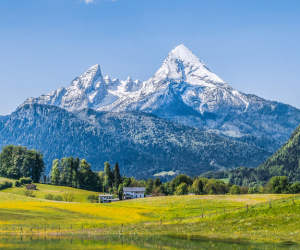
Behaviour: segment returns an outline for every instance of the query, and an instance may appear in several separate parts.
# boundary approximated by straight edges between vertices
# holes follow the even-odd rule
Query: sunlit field
[[[100,194],[95,192],[72,188],[70,187],[58,186],[43,184],[36,184],[38,189],[34,191],[34,195],[38,198],[44,199],[45,195],[50,193],[54,195],[61,195],[61,196],[65,193],[74,193],[75,197],[76,197],[74,201],[77,202],[87,202],[87,196],[93,194]],[[15,194],[22,195],[24,195],[24,188],[26,187],[20,187],[16,188],[14,187],[12,188],[6,189],[0,192]],[[1,180],[6,178],[0,178],[0,182]],[[6,180],[11,181],[10,179],[6,179]]]
[[[286,195],[213,195],[197,196],[193,195],[158,197],[130,200],[107,204],[76,202],[72,203],[49,201],[43,199],[26,197],[20,194],[16,194],[20,188],[12,188],[0,192],[0,233],[23,233],[30,234],[34,233],[43,234],[55,233],[114,234],[129,234],[134,233],[187,236],[192,237],[208,237],[242,239],[262,241],[281,241],[285,240],[298,241],[300,205],[300,200],[298,196]],[[59,190],[63,187],[38,184],[40,191],[46,186]],[[81,189],[76,191],[83,192]],[[274,237],[277,232],[277,238]]]

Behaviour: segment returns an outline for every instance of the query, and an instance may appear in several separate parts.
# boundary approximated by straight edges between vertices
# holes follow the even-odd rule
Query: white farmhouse
[[[124,200],[129,199],[144,198],[145,196],[145,187],[123,187],[123,190]]]
[[[100,193],[99,198],[99,203],[108,203],[115,202],[119,201],[119,199],[115,199],[111,198],[114,196],[109,194],[105,195],[101,195]]]

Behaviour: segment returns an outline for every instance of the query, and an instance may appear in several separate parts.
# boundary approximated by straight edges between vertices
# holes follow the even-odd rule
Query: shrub
[[[220,180],[212,179],[207,180],[201,179],[202,182],[204,187],[203,189],[205,193],[212,194],[223,194],[228,193],[229,189],[229,185],[224,183],[224,182]]]
[[[56,195],[54,198],[55,201],[63,201],[63,197],[59,195]]]
[[[175,194],[178,195],[184,195],[188,194],[188,185],[184,182],[180,184],[176,189],[176,190]]]
[[[290,193],[291,193],[295,194],[300,193],[300,184],[299,183],[295,183],[291,185],[290,189]]]
[[[267,185],[268,189],[269,192],[272,193],[281,194],[285,193],[289,193],[290,185],[291,187],[288,177],[284,176],[275,176],[271,178]]]
[[[29,190],[25,188],[24,191],[24,195],[30,197],[35,197],[35,195],[33,191],[34,190]]]
[[[118,195],[119,194],[113,194],[112,198],[114,199],[119,198]]]
[[[13,184],[12,183],[12,182],[5,181],[4,183],[0,184],[0,190],[3,190],[7,188],[11,188]]]
[[[255,194],[259,193],[259,191],[257,187],[251,187],[250,189],[249,187],[248,193],[251,194]]]
[[[240,194],[248,194],[249,189],[247,188],[249,187],[243,187],[245,186],[241,187],[240,188]]]
[[[15,187],[20,187],[21,185],[20,181],[16,180],[18,181],[15,181]]]
[[[48,200],[54,200],[54,195],[49,193],[50,194],[46,194],[44,198]]]
[[[71,193],[64,193],[63,196],[63,200],[67,202],[73,202],[76,198],[73,192],[69,192]]]
[[[27,184],[31,184],[32,182],[31,178],[29,177],[25,178],[25,177],[21,178],[20,177],[20,181],[21,185]]]
[[[93,203],[97,203],[98,201],[98,196],[94,194],[92,194],[88,196],[87,199],[89,202]]]
[[[230,188],[229,193],[232,195],[240,194],[241,192],[240,187],[236,185],[234,185]]]

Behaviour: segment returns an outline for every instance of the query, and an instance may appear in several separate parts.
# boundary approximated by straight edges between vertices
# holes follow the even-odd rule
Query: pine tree
[[[42,174],[44,172],[45,168],[45,164],[43,160],[43,154],[42,156],[41,152],[36,152],[36,150],[28,150],[25,157],[23,162],[21,171],[22,171],[23,176],[28,177],[32,177],[30,178],[34,181],[32,182],[39,182]]]
[[[120,169],[118,163],[117,161],[113,169],[114,181],[114,188],[115,186],[117,190],[119,186],[122,182],[122,178],[120,173]]]
[[[63,158],[62,160],[61,158],[61,162],[60,166],[61,170],[60,179],[60,185],[65,186],[67,185],[67,182],[69,174],[69,159],[67,158]]]
[[[58,159],[54,159],[56,160],[53,160],[52,166],[52,170],[51,183],[55,185],[59,185],[60,179],[60,163]]]
[[[74,168],[74,160],[72,156],[69,159],[68,157],[68,162],[67,166],[68,168],[68,172],[67,181],[66,182],[67,186],[72,187],[73,182]]]
[[[154,182],[154,185],[157,187],[161,186],[162,182],[161,182],[160,178],[157,177]]]
[[[74,166],[73,164],[74,170],[73,168],[74,173],[73,171],[72,187],[76,188],[80,188],[79,178],[80,172],[79,173],[80,160],[77,156],[74,161]]]
[[[111,165],[110,166],[109,162],[105,162],[104,165],[105,165],[104,169],[105,177],[105,181],[104,185],[106,190],[110,187],[112,187],[113,179],[113,173],[111,171],[111,167],[110,169]]]

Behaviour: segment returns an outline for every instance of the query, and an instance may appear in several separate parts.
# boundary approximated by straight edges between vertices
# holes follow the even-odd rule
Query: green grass
[[[227,211],[215,214],[204,214],[204,218],[198,217],[193,217],[180,220],[166,220],[161,223],[151,224],[142,224],[126,226],[122,231],[132,234],[140,232],[147,234],[152,234],[176,236],[192,239],[213,239],[218,240],[241,241],[271,242],[282,243],[300,243],[300,200],[299,195],[278,200],[274,200],[270,203],[266,202],[259,203],[253,206],[250,206],[248,210],[245,206],[241,209],[231,211]],[[243,199],[245,195],[238,195],[239,199]],[[104,229],[98,229],[99,233]],[[295,202],[293,204],[293,198],[295,198]]]
[[[59,195],[63,196],[64,193],[74,193],[76,198],[75,198],[74,202],[88,202],[86,197],[92,194],[100,194],[97,192],[89,191],[85,190],[68,187],[62,186],[57,186],[45,184],[35,183],[36,186],[37,184],[37,190],[33,191],[36,198],[44,199],[45,195],[48,194]],[[4,181],[8,181],[13,183],[13,187],[0,191],[0,192],[12,194],[20,195],[24,196],[24,191],[25,185],[21,187],[14,187],[14,184],[16,180],[11,179],[2,177],[0,177],[0,183],[3,183]]]
[[[150,198],[131,200],[108,204],[75,203],[57,202],[28,197],[4,192],[0,192],[0,233],[20,233],[22,227],[22,233],[71,233],[102,234],[121,233],[126,234],[139,233],[166,235],[170,235],[224,239],[232,238],[236,239],[273,242],[280,241],[291,241],[300,242],[299,234],[300,204],[300,199],[296,197],[295,205],[292,204],[291,195],[236,195],[174,196]],[[246,210],[246,204],[253,206]],[[273,201],[270,209],[268,201]],[[81,230],[83,224],[85,230]]]
[[[179,237],[221,239],[246,240],[262,242],[300,242],[300,196],[294,195],[259,194],[255,195],[231,195],[173,196],[159,197],[131,200],[108,204],[93,204],[85,202],[87,195],[93,192],[71,188],[41,184],[37,184],[36,198],[24,197],[22,188],[10,188],[0,192],[0,233],[19,233],[22,227],[22,233],[70,233],[105,234],[118,233],[129,234],[153,234],[179,236]],[[73,203],[49,201],[42,199],[46,193],[61,194],[65,192],[74,192],[78,201]],[[245,209],[248,204],[249,210]]]
[[[0,177],[0,183],[2,183],[6,181],[11,182],[13,183],[13,187],[14,185],[16,180],[11,179],[3,177]]]
[[[34,195],[38,198],[44,199],[45,195],[50,193],[54,195],[61,195],[61,196],[65,193],[72,192],[74,193],[76,198],[74,201],[77,202],[87,202],[87,196],[91,194],[98,194],[100,193],[85,190],[72,188],[70,187],[58,186],[43,184],[39,184],[35,183],[36,186],[37,184],[37,190],[34,191]],[[26,187],[12,187],[14,188],[9,188],[2,191],[0,192],[7,193],[20,195],[24,195],[24,188]]]

